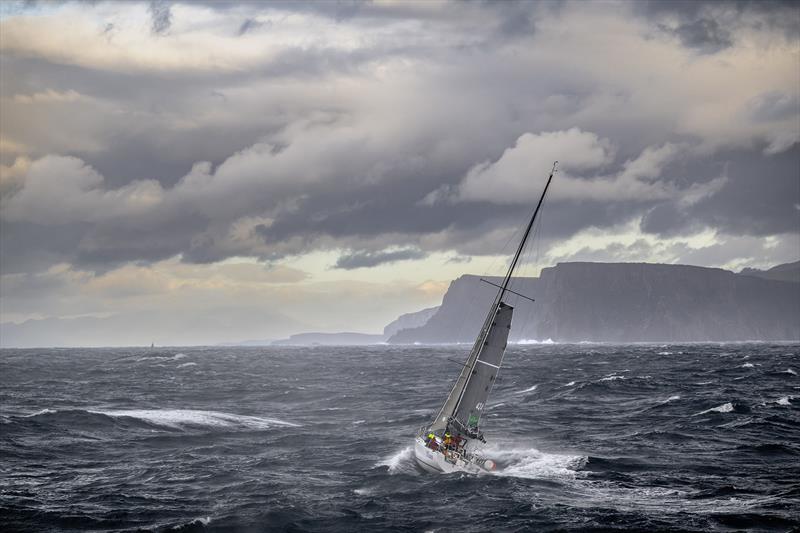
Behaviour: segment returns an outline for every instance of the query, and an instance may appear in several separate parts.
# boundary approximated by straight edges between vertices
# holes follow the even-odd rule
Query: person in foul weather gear
[[[426,442],[427,446],[433,450],[437,450],[438,449],[438,445],[434,434],[433,433],[429,433]]]

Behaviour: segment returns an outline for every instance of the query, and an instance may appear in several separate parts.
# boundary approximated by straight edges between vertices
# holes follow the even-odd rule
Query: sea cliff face
[[[522,278],[514,283],[513,289],[536,299],[535,304],[513,295],[506,299],[515,309],[511,340],[534,339],[564,342],[596,341],[611,342],[741,341],[750,340],[800,340],[800,284],[737,274],[725,270],[681,265],[618,263],[561,263],[554,267],[543,269],[539,278]],[[463,276],[451,283],[440,309],[424,326],[402,330],[388,340],[395,343],[471,342],[478,331],[496,289],[484,283],[476,276]]]
[[[383,328],[383,335],[388,338],[400,331],[404,329],[415,328],[423,325],[428,322],[433,315],[438,311],[439,307],[435,307],[427,308],[420,311],[401,315],[395,320]]]

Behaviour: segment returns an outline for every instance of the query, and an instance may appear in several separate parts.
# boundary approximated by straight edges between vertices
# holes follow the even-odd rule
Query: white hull
[[[419,466],[428,472],[437,473],[465,472],[475,474],[488,472],[487,470],[475,463],[466,461],[461,458],[457,458],[454,463],[447,460],[443,453],[431,449],[426,446],[422,436],[415,439],[414,453],[415,459]]]

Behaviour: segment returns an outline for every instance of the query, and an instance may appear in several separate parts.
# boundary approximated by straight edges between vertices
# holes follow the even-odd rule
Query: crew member
[[[427,444],[431,449],[435,450],[438,448],[435,436],[433,433],[429,433],[427,437]]]

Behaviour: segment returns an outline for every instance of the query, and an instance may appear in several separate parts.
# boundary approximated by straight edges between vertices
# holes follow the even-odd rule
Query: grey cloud
[[[340,256],[335,264],[335,268],[350,270],[360,268],[367,268],[376,266],[382,264],[400,261],[425,258],[426,254],[420,250],[410,249],[379,252],[355,252]]]
[[[153,33],[158,35],[166,33],[170,29],[172,22],[171,3],[166,0],[151,0],[148,6],[148,11],[150,12],[152,21],[152,29]]]
[[[778,91],[771,91],[759,95],[751,100],[748,111],[751,118],[760,122],[767,122],[794,117],[800,121],[800,101],[797,95],[791,95]]]
[[[646,233],[657,234],[664,236],[674,235],[686,229],[685,224],[685,214],[675,205],[671,203],[662,203],[649,210],[643,217],[640,226],[642,231]]]
[[[800,17],[798,17],[796,0],[639,0],[631,3],[635,12],[652,22],[655,27],[678,38],[684,46],[694,49],[701,53],[714,53],[728,48],[734,44],[737,34],[746,28],[768,28],[783,35],[786,39],[796,39],[800,33]],[[677,25],[672,26],[665,24],[665,19],[677,19]]]
[[[255,30],[262,27],[271,25],[268,23],[259,21],[254,18],[246,18],[241,25],[238,30],[237,35],[241,36],[247,33]]]
[[[688,210],[687,215],[696,221],[732,234],[764,236],[774,234],[800,231],[800,212],[794,207],[800,199],[800,145],[796,144],[793,148],[779,154],[768,156],[754,151],[724,152],[717,157],[718,165],[723,168],[728,178],[726,185],[716,194],[697,203]]]
[[[1,54],[3,94],[28,94],[49,89],[79,92],[99,102],[47,114],[46,128],[23,123],[32,113],[16,110],[22,124],[11,132],[36,148],[34,159],[51,151],[79,157],[105,178],[98,191],[112,194],[139,180],[156,179],[170,199],[153,211],[90,223],[70,221],[48,226],[32,221],[3,222],[3,265],[12,269],[41,268],[62,261],[100,270],[129,261],[154,261],[180,254],[186,262],[206,263],[244,254],[272,259],[322,248],[358,250],[350,255],[379,257],[388,250],[453,251],[465,255],[499,252],[507,235],[526,217],[532,205],[498,205],[480,198],[457,205],[420,205],[419,200],[442,186],[457,186],[477,163],[498,160],[521,134],[568,130],[573,125],[613,141],[617,157],[602,172],[614,173],[646,147],[671,142],[697,143],[693,136],[673,132],[673,114],[637,109],[635,88],[596,77],[574,65],[553,66],[537,77],[529,69],[539,66],[525,54],[547,43],[527,42],[549,9],[564,9],[560,4],[531,8],[531,3],[467,3],[455,18],[452,6],[423,8],[422,4],[349,4],[342,10],[331,2],[293,3],[239,6],[226,30],[229,37],[240,20],[258,21],[266,9],[312,12],[353,24],[354,32],[408,19],[425,23],[421,35],[407,34],[357,50],[285,49],[251,68],[234,71],[149,71],[132,74]],[[542,221],[542,235],[550,241],[570,236],[589,227],[608,228],[644,215],[642,231],[669,236],[703,224],[733,233],[766,235],[797,230],[796,212],[788,209],[800,200],[796,187],[798,151],[794,149],[772,156],[744,147],[722,153],[683,153],[656,179],[683,191],[727,173],[729,181],[720,192],[690,207],[675,199],[548,201]],[[787,110],[785,89],[754,99],[749,118],[770,121]],[[723,36],[732,27],[706,13],[713,3],[680,14],[681,25],[708,19],[718,26],[698,29]],[[192,187],[174,190],[198,161],[209,161],[211,188],[202,175]],[[266,217],[270,222],[254,222],[252,240],[233,240],[230,228],[245,217]],[[83,136],[98,142],[99,149],[59,148]],[[287,163],[250,148],[254,145],[297,156]],[[238,153],[250,162],[218,174],[228,159]],[[394,62],[410,64],[383,80],[378,73]],[[422,39],[432,26],[450,38],[434,41]],[[500,39],[499,33],[523,40],[517,49]],[[588,180],[598,177],[589,171],[575,177]],[[683,213],[671,223],[668,213]]]
[[[717,21],[713,19],[700,19],[678,26],[674,31],[684,45],[690,48],[694,48],[706,53],[715,53],[733,45],[732,37],[730,32],[721,27]]]

